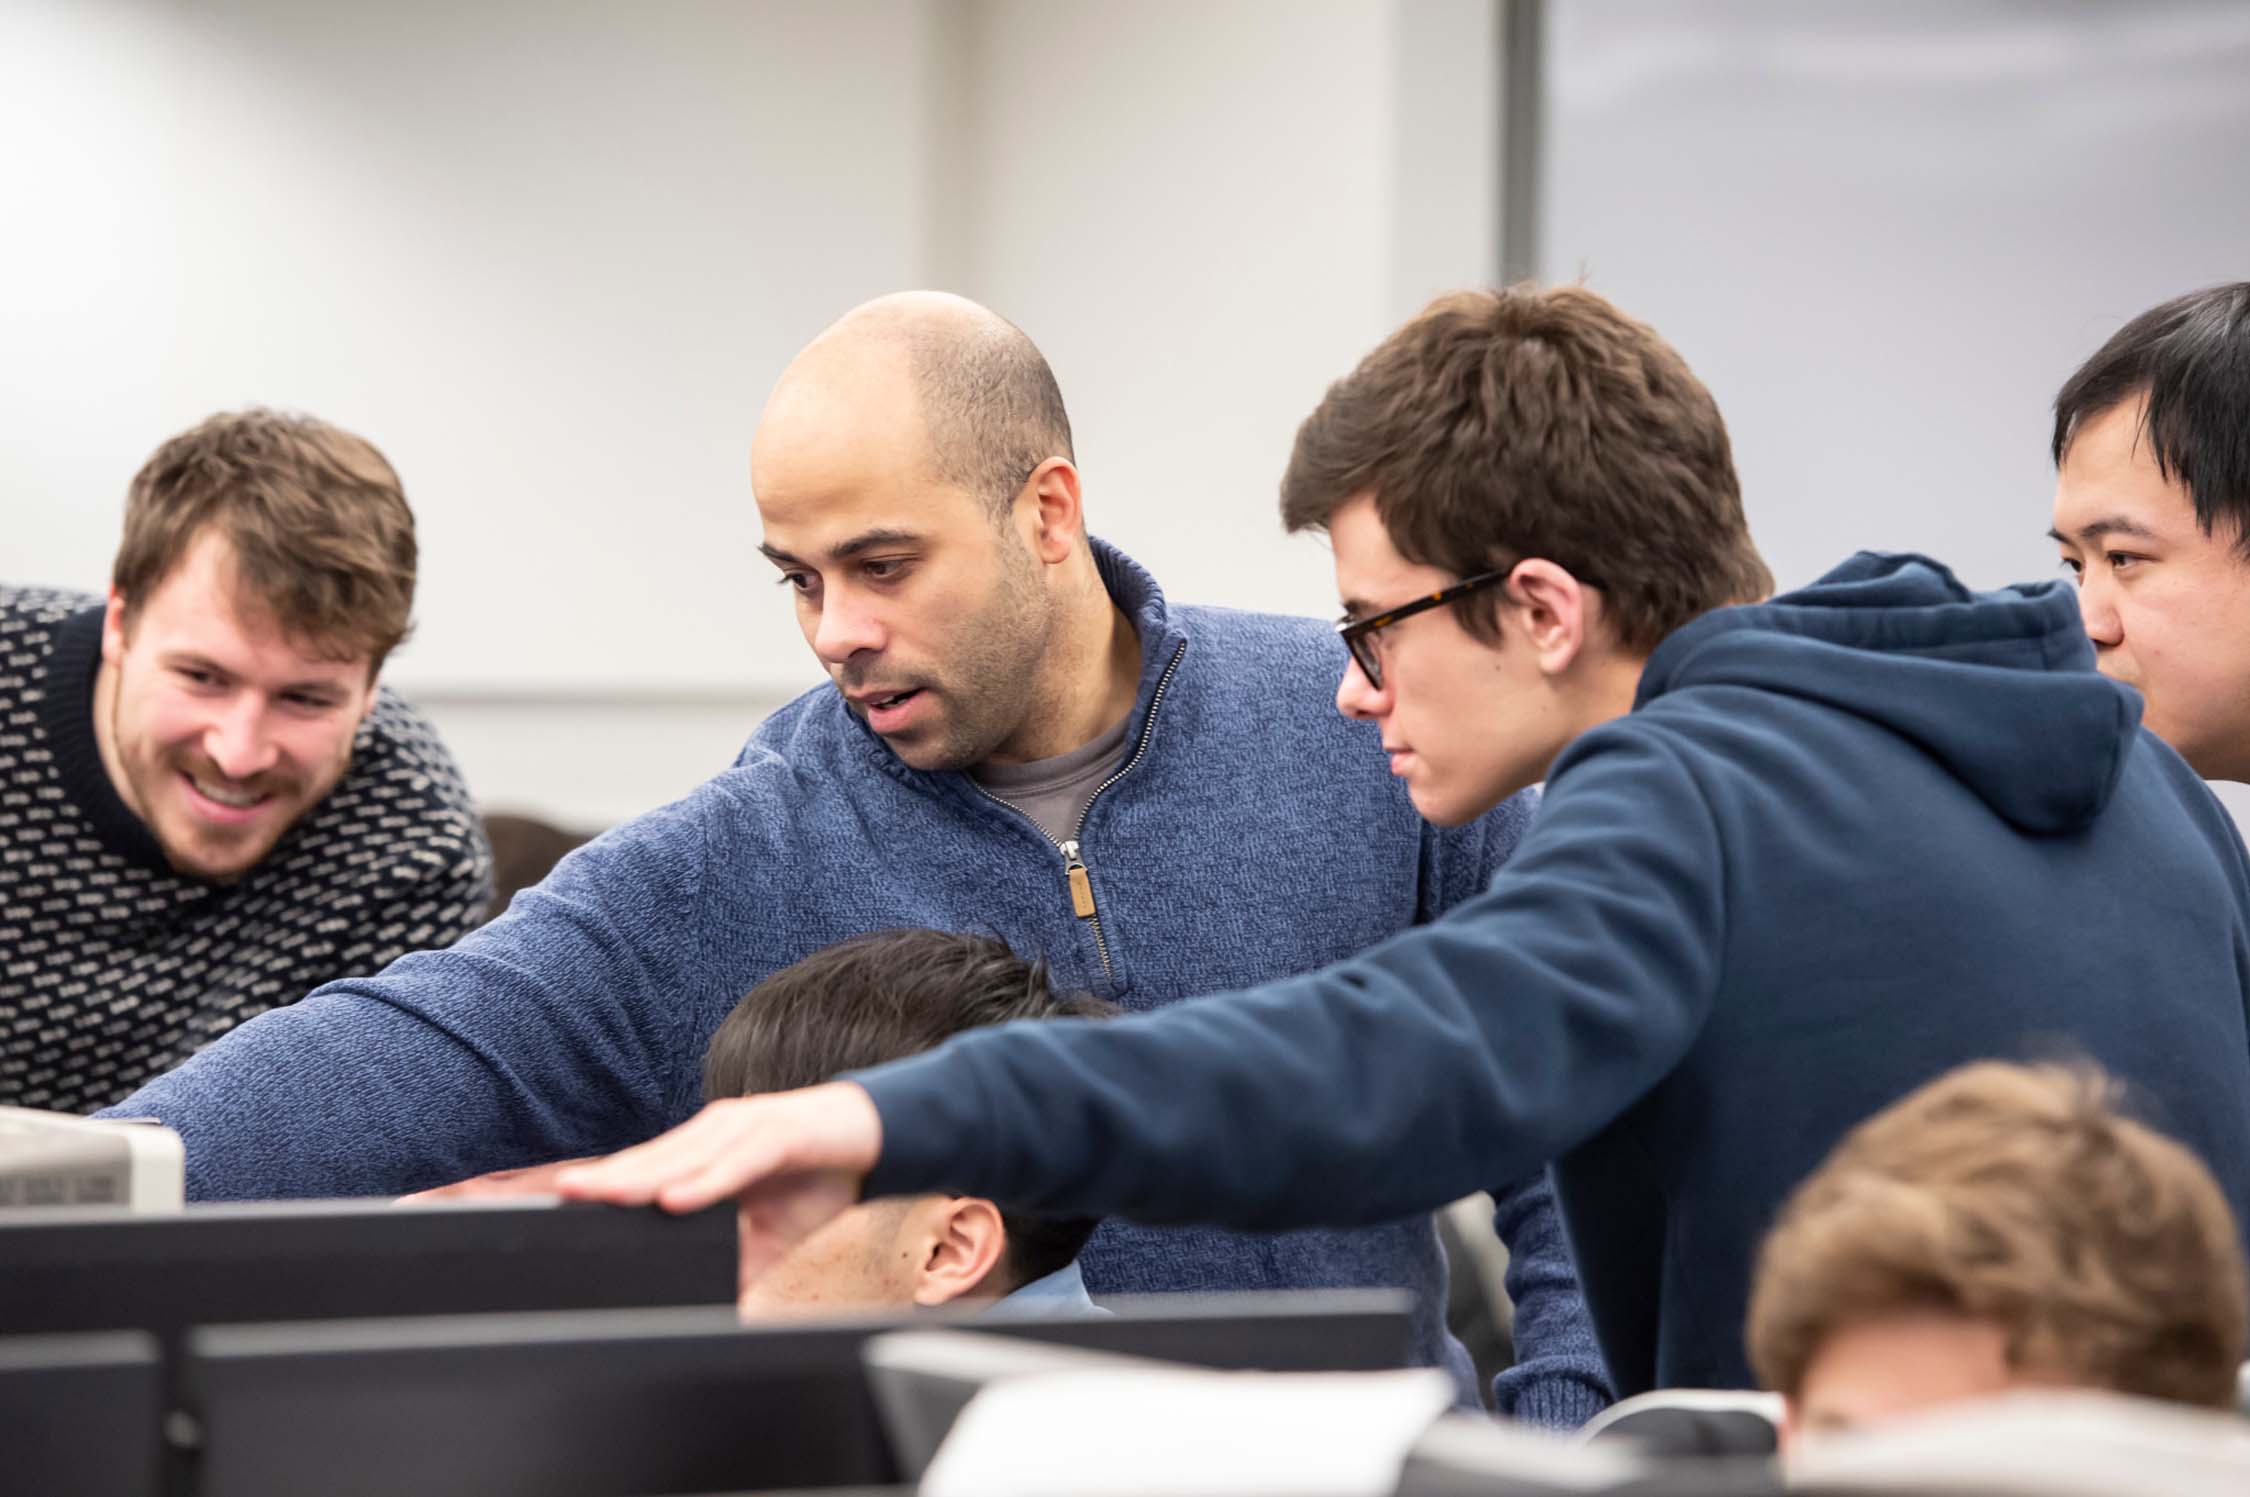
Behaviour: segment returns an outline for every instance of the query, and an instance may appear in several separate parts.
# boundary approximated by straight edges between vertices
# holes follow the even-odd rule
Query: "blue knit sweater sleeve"
[[[937,1051],[860,1075],[883,1121],[883,1154],[868,1184],[876,1195],[950,1189],[1036,1209],[1263,1230],[1376,1222],[1430,1209],[1495,1181],[1522,1180],[1587,1139],[1670,1072],[1701,1030],[1719,980],[1724,893],[1717,827],[1675,741],[1634,716],[1588,733],[1558,763],[1537,822],[1487,893],[1324,971],[1106,1023],[1049,1021],[960,1036]]]
[[[697,906],[703,866],[704,797],[723,793],[715,782],[686,801],[640,818],[570,855],[544,884],[519,896],[506,915],[447,949],[409,954],[374,976],[329,984],[294,1005],[264,1013],[110,1109],[111,1115],[159,1118],[184,1137],[189,1196],[209,1200],[402,1193],[502,1168],[616,1149],[659,1132],[692,1106],[698,999],[707,986]]]
[[[1517,1361],[1494,1378],[1494,1406],[1502,1415],[1551,1429],[1577,1429],[1615,1400],[1545,1172],[1511,1188],[1494,1191],[1496,1230],[1510,1251],[1505,1284],[1514,1309],[1513,1334]]]
[[[1508,1289],[1514,1310],[1513,1339],[1515,1362],[1495,1380],[1496,1407],[1504,1415],[1549,1428],[1576,1429],[1612,1402],[1593,1327],[1545,1171],[1514,1184],[1493,1189],[1496,1229],[1509,1254]],[[1432,920],[1490,888],[1530,827],[1540,803],[1539,791],[1528,789],[1466,826],[1452,829],[1425,827],[1422,922]]]

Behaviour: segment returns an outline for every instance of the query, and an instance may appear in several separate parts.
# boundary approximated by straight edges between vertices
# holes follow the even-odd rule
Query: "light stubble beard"
[[[1040,583],[1039,565],[1012,531],[1005,546],[1002,581],[989,606],[963,627],[957,663],[947,674],[951,681],[937,687],[949,710],[941,723],[938,753],[927,769],[959,772],[983,762],[1015,733],[1038,708],[1044,666],[1053,643],[1058,608]]]

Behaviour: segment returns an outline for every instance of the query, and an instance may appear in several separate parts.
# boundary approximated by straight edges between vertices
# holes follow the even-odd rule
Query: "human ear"
[[[102,638],[101,652],[104,663],[114,666],[120,661],[127,647],[127,601],[113,584],[108,591]]]
[[[1587,641],[1595,605],[1588,588],[1563,567],[1540,557],[1518,562],[1506,583],[1507,609],[1543,674],[1555,676],[1564,674],[1574,664]]]
[[[1006,1233],[999,1210],[991,1201],[974,1197],[937,1197],[917,1226],[916,1240],[922,1244],[920,1266],[912,1296],[915,1304],[927,1307],[946,1303],[985,1289],[979,1298],[998,1299],[1007,1286],[985,1284],[995,1271],[1006,1248]]]
[[[1084,531],[1080,480],[1073,463],[1060,457],[1047,459],[1028,478],[1016,501],[1020,512],[1028,508],[1030,549],[1040,560],[1051,565],[1067,560]]]

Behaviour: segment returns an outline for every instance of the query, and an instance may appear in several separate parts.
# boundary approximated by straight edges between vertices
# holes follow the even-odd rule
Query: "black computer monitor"
[[[377,1200],[192,1205],[177,1213],[133,1216],[105,1211],[28,1212],[0,1219],[0,1327],[10,1334],[132,1329],[149,1331],[170,1348],[189,1325],[550,1309],[733,1303],[738,1279],[733,1216],[725,1209],[688,1216],[523,1198],[401,1207]]]
[[[155,1339],[137,1331],[60,1336],[0,1337],[0,1490],[52,1497],[153,1497],[159,1492],[163,1406],[162,1363]]]
[[[201,1433],[196,1487],[203,1497],[281,1497],[313,1490],[331,1494],[539,1492],[561,1497],[889,1484],[899,1478],[859,1355],[868,1336],[912,1326],[963,1322],[996,1333],[1221,1368],[1375,1370],[1405,1365],[1410,1297],[1394,1290],[1123,1302],[1111,1317],[975,1317],[973,1312],[741,1327],[730,1311],[646,1310],[217,1328],[192,1333],[184,1394]]]
[[[682,1216],[528,1198],[405,1206],[374,1200],[191,1205],[177,1213],[134,1216],[105,1209],[0,1214],[0,1331],[33,1333],[132,1329],[153,1334],[164,1365],[165,1408],[177,1407],[180,1351],[189,1326],[233,1323],[659,1305],[731,1305],[738,1285],[734,1217],[730,1208]],[[174,1440],[165,1457],[167,1492],[186,1492],[186,1459]]]

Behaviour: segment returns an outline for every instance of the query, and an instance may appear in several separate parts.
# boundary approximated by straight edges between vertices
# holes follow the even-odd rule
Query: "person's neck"
[[[988,757],[987,763],[1001,765],[1029,763],[1064,755],[1095,740],[1126,716],[1138,695],[1142,661],[1139,638],[1131,622],[1111,598],[1089,551],[1076,556],[1056,627],[1040,666],[1040,683],[1023,729]]]
[[[1633,709],[1647,656],[1620,650],[1606,650],[1595,656],[1582,656],[1572,667],[1568,680],[1559,687],[1553,700],[1560,730],[1539,776],[1544,779],[1554,760],[1584,733],[1627,714]]]
[[[1584,662],[1586,673],[1576,684],[1574,695],[1575,718],[1573,737],[1627,714],[1633,709],[1647,661],[1647,655],[1618,650],[1605,652],[1598,658]]]

